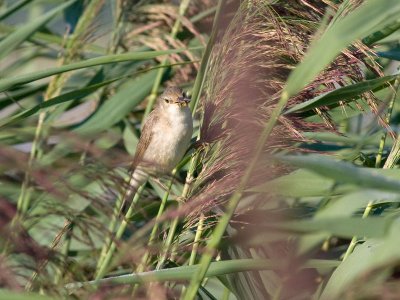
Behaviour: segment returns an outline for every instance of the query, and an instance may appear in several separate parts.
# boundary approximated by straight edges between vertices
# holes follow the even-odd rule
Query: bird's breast
[[[193,128],[191,113],[189,109],[175,113],[171,113],[166,116],[161,117],[154,128],[153,126],[152,138],[147,150],[144,155],[144,160],[153,164],[161,171],[166,173],[171,172],[173,168],[177,165],[182,158],[188,148],[192,134]]]

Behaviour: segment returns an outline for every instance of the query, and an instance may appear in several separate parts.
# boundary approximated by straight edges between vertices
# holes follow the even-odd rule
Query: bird
[[[136,192],[140,186],[146,182],[149,176],[165,175],[171,173],[182,158],[189,147],[193,131],[193,122],[191,110],[188,105],[191,99],[178,87],[172,86],[167,88],[160,96],[154,109],[145,120],[133,160],[132,166],[134,170],[131,176],[129,185],[131,190]]]

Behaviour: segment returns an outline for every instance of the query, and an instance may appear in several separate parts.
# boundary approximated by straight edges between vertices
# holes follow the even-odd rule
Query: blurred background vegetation
[[[160,1],[100,0],[2,0],[0,7],[0,299],[338,299],[397,299],[400,292],[399,267],[400,140],[398,136],[400,109],[398,101],[400,46],[400,2],[396,0],[267,0],[263,1],[207,0]],[[171,176],[150,179],[127,204],[123,200],[129,188],[130,166],[144,119],[156,104],[158,95],[168,86],[179,86],[190,94],[194,123],[192,146]]]

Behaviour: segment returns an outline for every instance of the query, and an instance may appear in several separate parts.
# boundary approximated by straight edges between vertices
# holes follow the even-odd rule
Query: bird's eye
[[[169,103],[170,102],[169,99],[164,99],[166,103]]]

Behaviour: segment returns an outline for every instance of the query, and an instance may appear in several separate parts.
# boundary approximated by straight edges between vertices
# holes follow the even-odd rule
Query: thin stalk
[[[393,87],[394,90],[391,96],[389,104],[385,118],[385,123],[389,125],[390,121],[395,101],[400,82],[398,78],[396,80]],[[381,138],[377,155],[375,164],[375,168],[380,168],[384,148],[386,141],[387,135],[387,131],[385,130]]]
[[[70,249],[72,238],[72,234],[74,226],[74,223],[68,221],[67,226],[67,232],[66,230],[64,242],[62,246],[61,255],[66,258],[68,257],[68,253]],[[66,268],[65,266],[67,262],[64,262],[64,265],[60,267],[57,271],[55,278],[55,283],[56,285],[60,284],[62,279],[65,274]]]
[[[16,218],[20,217],[25,215],[29,207],[30,200],[30,196],[32,192],[32,188],[30,185],[32,168],[35,160],[41,156],[40,145],[39,147],[41,134],[43,128],[44,114],[39,115],[38,123],[35,130],[35,133],[32,145],[28,163],[28,167],[23,180],[20,193],[17,202],[17,213]]]
[[[175,235],[177,227],[179,223],[179,217],[176,217],[171,223],[167,238],[165,243],[163,246],[163,252],[160,257],[157,264],[156,269],[159,270],[163,265],[171,248]],[[181,196],[182,199],[186,199],[189,193],[190,187],[193,180],[193,175],[197,165],[199,157],[199,152],[196,152],[192,157],[189,168],[186,178],[184,187]]]
[[[383,168],[393,168],[396,164],[400,158],[400,134],[395,141],[390,153],[385,163]]]
[[[357,243],[358,237],[356,236],[354,236],[351,241],[347,250],[343,258],[343,261],[345,261],[354,250],[355,247]],[[362,218],[366,218],[370,213],[372,209],[373,205],[373,201],[370,201],[366,207],[363,213]]]
[[[152,109],[157,98],[159,88],[161,84],[162,78],[164,74],[165,70],[165,68],[168,64],[168,58],[166,58],[160,63],[160,68],[157,73],[148,101],[148,103],[145,110],[143,119],[144,117],[145,119]],[[182,18],[178,17],[175,21],[175,22],[171,31],[170,35],[172,39],[175,39],[180,27],[181,23],[181,19]],[[182,16],[184,15],[188,6],[190,2],[190,0],[183,0],[180,5],[179,10],[179,16]]]
[[[188,266],[189,265],[190,266],[195,264],[196,257],[197,255],[197,251],[199,246],[199,242],[204,228],[203,229],[204,219],[205,218],[204,214],[201,214],[197,225],[197,228],[193,244],[193,246],[189,260]],[[186,289],[186,287],[184,284],[181,291],[181,296],[185,293]],[[228,291],[228,298],[229,296],[229,289]]]
[[[169,195],[173,183],[173,179],[171,179],[168,185],[167,190],[164,194],[155,220],[155,223],[152,229],[149,240],[148,245],[149,246],[153,245],[154,242],[158,231],[159,225],[159,221],[161,217],[165,210],[166,205]],[[150,254],[149,250],[147,250],[143,257],[141,263],[136,270],[136,273],[142,272],[147,264]],[[175,168],[173,172],[172,171],[172,176],[175,176],[176,172]]]
[[[115,20],[113,25],[114,29],[113,29],[111,41],[112,41],[110,47],[109,45],[108,53],[113,53],[113,54],[117,53],[118,48],[121,41],[122,36],[123,36],[122,32],[124,28],[123,15],[124,17],[123,0],[117,0],[115,4],[115,11],[114,16],[115,14],[114,20]]]
[[[143,184],[138,190],[135,195],[126,214],[117,231],[114,239],[111,243],[109,248],[101,264],[95,277],[95,280],[98,280],[104,277],[105,274],[116,249],[116,244],[115,240],[117,240],[121,238],[128,224],[129,220],[133,215],[134,213],[134,209],[136,205],[145,186],[145,184]]]
[[[33,272],[33,273],[29,281],[26,283],[25,288],[26,291],[31,291],[35,285],[37,279],[39,275],[46,266],[49,261],[48,257],[45,258],[39,261],[37,270]],[[60,232],[56,235],[50,247],[51,250],[55,250],[59,245],[61,241],[63,236],[70,230],[71,223],[68,219]]]
[[[190,257],[189,261],[189,265],[194,265],[196,259],[198,247],[199,247],[199,243],[204,227],[203,229],[204,219],[205,218],[204,214],[201,214],[199,219],[195,236],[193,246]]]
[[[200,267],[192,278],[187,291],[183,298],[185,300],[194,299],[209,267],[213,256],[232,217],[240,200],[253,171],[256,166],[264,148],[264,146],[268,139],[278,119],[289,99],[289,94],[284,90],[276,107],[272,112],[270,118],[262,132],[257,142],[253,157],[244,174],[237,188],[228,201],[228,204],[225,212],[222,216],[213,233],[200,260]]]
[[[383,152],[386,140],[387,134],[386,129],[382,136],[380,140],[378,152],[376,158],[375,164],[375,168],[380,168],[382,159]]]
[[[393,145],[390,153],[383,167],[384,168],[393,168],[396,164],[399,159],[400,159],[400,136],[397,136],[397,137]],[[396,79],[395,84],[395,91],[393,94],[393,99],[392,97],[393,103],[397,97],[397,92],[400,84],[400,80],[398,79]]]
[[[112,237],[117,226],[118,217],[119,217],[123,203],[123,199],[124,199],[123,195],[121,194],[118,198],[115,204],[112,216],[108,228],[109,235],[107,236],[102,248],[99,258],[98,263],[97,261],[96,273],[99,272],[100,268],[103,264],[104,260],[111,245],[113,239]]]
[[[158,260],[157,267],[156,265],[156,270],[158,270],[162,268],[169,252],[175,236],[177,225],[178,227],[179,222],[179,218],[177,216],[171,223],[168,234],[167,238],[163,246],[163,252]]]
[[[165,208],[170,192],[173,183],[173,179],[171,179],[168,185],[167,190],[164,194],[155,220],[155,223],[152,229],[149,240],[148,245],[150,248],[154,243],[158,231],[159,225],[159,221],[161,217],[165,210]],[[141,261],[141,262],[133,274],[135,274],[143,272],[148,263],[148,262],[150,255],[150,249],[147,249]],[[136,292],[137,292],[138,284],[133,287],[132,293],[132,297],[135,298]],[[172,176],[175,176],[177,169],[172,170]],[[151,288],[148,289],[151,290]]]

